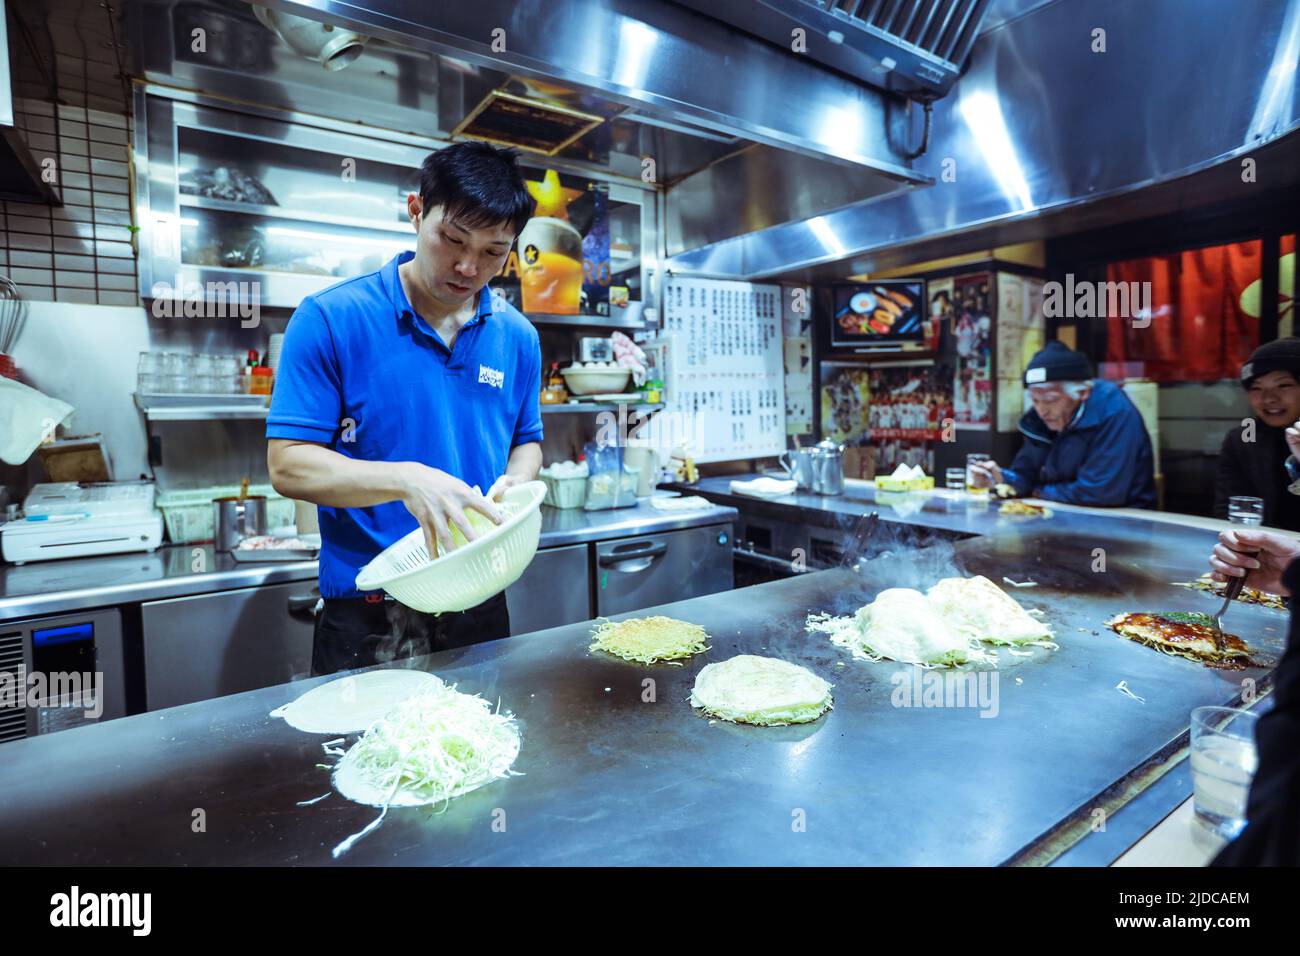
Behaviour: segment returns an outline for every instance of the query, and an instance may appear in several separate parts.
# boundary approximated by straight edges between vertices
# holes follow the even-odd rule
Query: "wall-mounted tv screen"
[[[918,350],[925,348],[924,310],[926,306],[924,281],[891,279],[864,283],[838,285],[834,287],[830,342],[834,350],[881,351]]]

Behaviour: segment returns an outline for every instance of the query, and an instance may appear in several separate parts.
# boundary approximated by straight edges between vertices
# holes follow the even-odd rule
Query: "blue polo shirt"
[[[267,422],[267,438],[315,442],[351,458],[372,461],[419,461],[480,487],[484,494],[505,470],[510,450],[516,445],[543,440],[539,400],[541,355],[537,330],[521,313],[483,287],[474,316],[461,328],[451,349],[410,305],[398,276],[398,266],[415,255],[404,251],[378,271],[352,278],[302,300],[287,327]],[[400,500],[367,508],[318,507],[322,544],[319,566],[320,592],[326,598],[359,596],[354,582],[359,569],[389,545],[419,526]]]

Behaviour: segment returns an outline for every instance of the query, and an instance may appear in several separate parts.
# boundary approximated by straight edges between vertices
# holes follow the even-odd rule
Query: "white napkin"
[[[897,480],[911,480],[920,479],[925,477],[924,471],[919,465],[915,466],[911,466],[904,464],[899,464],[890,477]]]
[[[11,465],[21,465],[27,461],[46,435],[53,435],[55,428],[66,420],[74,411],[74,407],[11,379],[0,377],[0,459]]]
[[[731,492],[761,498],[773,498],[793,494],[799,486],[795,480],[785,480],[766,477],[761,477],[748,481],[731,481],[730,486]]]
[[[650,499],[649,503],[652,508],[661,511],[678,511],[703,510],[711,507],[711,502],[700,496],[683,496],[681,497],[655,497]]]

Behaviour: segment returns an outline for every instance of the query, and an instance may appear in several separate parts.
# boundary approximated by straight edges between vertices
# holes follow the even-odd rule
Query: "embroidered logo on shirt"
[[[480,364],[479,370],[478,383],[485,383],[497,388],[502,388],[504,383],[504,372]]]

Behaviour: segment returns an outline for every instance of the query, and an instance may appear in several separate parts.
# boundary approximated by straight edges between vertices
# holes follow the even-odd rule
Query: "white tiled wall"
[[[54,157],[64,206],[5,201],[2,231],[5,269],[28,300],[113,305],[139,305],[135,252],[132,241],[128,129],[125,115],[66,105],[55,106],[37,99],[15,102],[16,121],[38,162]]]
[[[132,206],[130,184],[130,86],[123,42],[122,5],[95,0],[7,0],[11,37],[29,37],[29,42],[11,42],[15,126],[39,164],[52,159],[64,205],[0,202],[0,269],[11,275],[27,299],[121,306],[139,306],[135,254],[132,242]]]

